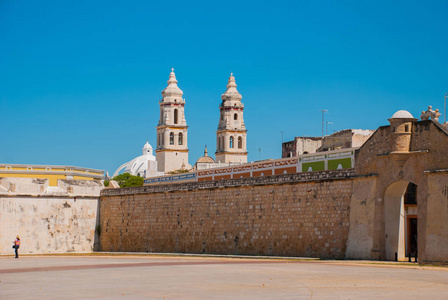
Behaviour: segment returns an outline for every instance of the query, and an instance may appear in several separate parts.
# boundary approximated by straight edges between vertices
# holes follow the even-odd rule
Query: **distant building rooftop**
[[[323,137],[297,137],[292,141],[284,142],[282,145],[282,157],[284,158],[297,156],[310,153],[321,152],[331,150],[350,148],[358,148],[373,134],[374,130],[352,129],[345,129]]]
[[[104,178],[104,170],[93,169],[73,166],[42,165],[18,164],[14,164],[0,163],[0,177],[15,177],[38,178],[49,179],[50,186],[57,186],[57,181],[60,179],[89,180],[100,180]]]

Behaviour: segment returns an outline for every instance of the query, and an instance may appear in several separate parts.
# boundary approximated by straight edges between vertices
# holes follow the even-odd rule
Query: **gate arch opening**
[[[384,198],[385,212],[384,220],[385,222],[385,248],[387,260],[404,260],[411,255],[415,257],[417,252],[417,199],[416,195],[417,185],[408,181],[399,181],[389,185],[386,189]]]

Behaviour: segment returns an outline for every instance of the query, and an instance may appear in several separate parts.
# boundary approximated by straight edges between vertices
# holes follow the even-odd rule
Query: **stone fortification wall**
[[[350,228],[346,254],[346,258],[353,259],[366,259],[393,260],[396,252],[399,259],[405,260],[409,255],[409,236],[410,224],[403,200],[406,190],[399,187],[411,183],[416,184],[416,200],[417,206],[412,214],[418,221],[417,232],[418,262],[423,263],[448,263],[448,133],[441,125],[431,120],[418,121],[410,123],[409,119],[392,119],[391,125],[379,127],[366,143],[356,153],[355,174],[360,175],[354,180],[351,205]],[[392,152],[398,149],[406,149],[406,151]],[[408,130],[399,127],[409,125]],[[401,133],[406,139],[398,139]],[[367,174],[376,174],[368,178]]]
[[[100,246],[102,251],[138,251],[260,255],[274,255],[344,258],[349,226],[349,209],[353,170],[349,169],[254,178],[250,178],[160,186],[147,186],[136,188],[102,190],[100,201],[100,221],[101,227]]]
[[[93,251],[98,210],[98,201],[100,190],[104,187],[100,181],[84,180],[59,180],[57,187],[49,186],[49,179],[21,178],[0,178],[0,255],[13,254],[12,243],[18,234],[21,239],[21,246],[19,252],[23,254],[59,253],[75,252],[79,253]]]
[[[50,196],[42,197],[28,197],[24,196],[10,197],[0,196],[0,255],[13,254],[12,243],[18,234],[21,239],[20,253],[32,254],[53,253],[64,253],[71,252],[80,253],[93,251],[94,237],[98,203],[98,198],[85,198],[77,197],[76,201],[72,198]]]

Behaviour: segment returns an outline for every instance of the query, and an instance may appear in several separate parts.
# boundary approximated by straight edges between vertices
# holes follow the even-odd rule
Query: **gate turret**
[[[390,143],[390,152],[409,152],[412,130],[413,123],[417,120],[407,111],[403,110],[399,110],[389,119],[390,125],[390,131],[389,135]]]

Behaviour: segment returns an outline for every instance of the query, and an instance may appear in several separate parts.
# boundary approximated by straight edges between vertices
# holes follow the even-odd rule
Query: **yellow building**
[[[33,178],[49,179],[49,186],[58,186],[58,179],[87,180],[100,180],[104,178],[104,171],[95,169],[84,168],[80,167],[68,166],[40,165],[11,164],[10,164],[0,164],[0,178],[4,177]]]

